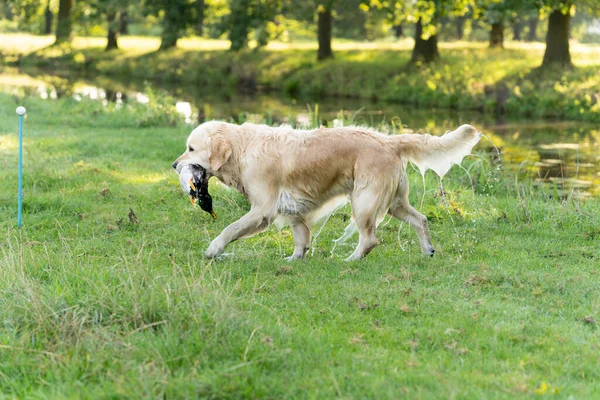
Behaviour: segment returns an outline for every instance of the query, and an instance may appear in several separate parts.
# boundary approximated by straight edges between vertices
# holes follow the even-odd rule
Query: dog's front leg
[[[238,220],[225,228],[218,237],[215,238],[211,243],[205,254],[205,257],[210,258],[217,257],[222,254],[226,246],[230,243],[240,238],[249,237],[266,230],[274,218],[268,213],[261,212],[257,209],[251,209],[248,213]]]

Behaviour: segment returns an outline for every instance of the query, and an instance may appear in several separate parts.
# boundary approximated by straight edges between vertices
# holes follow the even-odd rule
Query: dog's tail
[[[427,134],[403,134],[390,137],[392,142],[403,159],[411,162],[417,166],[423,175],[430,168],[441,177],[445,175],[453,164],[460,164],[463,158],[471,153],[472,148],[479,142],[481,135],[474,127],[466,124],[453,131],[448,132],[442,136],[434,136]]]

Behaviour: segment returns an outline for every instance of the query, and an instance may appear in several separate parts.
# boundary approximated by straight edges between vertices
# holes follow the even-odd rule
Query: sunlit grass
[[[0,44],[0,48],[6,52],[26,55],[30,53],[50,45],[54,42],[54,36],[36,36],[28,34],[13,34],[5,33],[1,35]]]
[[[365,41],[356,41],[333,38],[333,47],[338,50],[348,50],[355,49],[359,50],[392,49],[411,49],[414,42],[410,36],[399,40]],[[25,53],[29,52],[31,48],[36,48],[54,43],[54,35],[41,36],[22,33],[16,34],[2,33],[2,48],[11,49]],[[230,42],[225,39],[210,39],[195,37],[183,37],[178,43],[181,47],[195,50],[214,49],[229,49]],[[126,49],[142,48],[149,49],[157,49],[160,43],[160,37],[132,36],[119,36],[119,44]],[[271,41],[268,45],[268,49],[272,50],[291,49],[317,49],[316,37],[315,40],[307,40],[292,42]],[[105,47],[107,38],[99,37],[86,37],[76,36],[73,42],[74,48],[97,47]],[[530,51],[535,50],[542,52],[546,45],[542,42],[528,42],[505,40],[505,47]],[[440,48],[485,48],[490,45],[486,42],[460,41],[439,42]],[[594,53],[599,51],[600,45],[588,44],[582,44],[575,41],[571,41],[571,50],[575,56],[580,53]]]
[[[18,140],[16,136],[15,135],[11,135],[10,136],[8,132],[1,132],[2,136],[0,136],[0,151],[7,152],[15,150],[18,148]]]

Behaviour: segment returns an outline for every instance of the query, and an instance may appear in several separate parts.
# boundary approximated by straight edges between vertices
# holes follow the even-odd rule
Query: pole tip
[[[25,115],[26,111],[25,107],[22,106],[18,106],[20,107],[17,107],[16,112],[19,116]]]

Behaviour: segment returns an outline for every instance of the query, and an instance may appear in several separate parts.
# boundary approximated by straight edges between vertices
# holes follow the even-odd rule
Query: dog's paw
[[[224,248],[221,244],[215,241],[213,241],[205,253],[205,257],[210,259],[219,257],[223,254]]]

